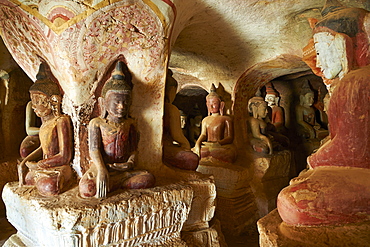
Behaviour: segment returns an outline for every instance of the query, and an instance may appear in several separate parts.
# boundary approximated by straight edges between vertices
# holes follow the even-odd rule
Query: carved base
[[[259,220],[257,224],[260,237],[259,243],[261,247],[293,246],[308,247],[322,247],[335,246],[339,247],[350,246],[362,247],[369,246],[370,240],[370,222],[366,222],[354,224],[348,224],[340,226],[328,226],[306,227],[291,226],[284,224],[276,209],[266,216]]]
[[[221,230],[220,222],[216,220],[216,222],[210,227],[202,230],[194,231],[182,231],[181,236],[182,234],[182,239],[189,245],[187,246],[196,247],[227,247],[227,245],[224,238],[222,233]]]
[[[223,232],[229,235],[239,235],[242,233],[247,231],[257,220],[256,215],[257,210],[254,196],[249,185],[249,173],[247,169],[237,165],[213,162],[202,159],[202,161],[198,167],[197,171],[214,176],[217,193],[217,198],[216,217],[221,223]]]
[[[260,217],[267,215],[270,211],[276,208],[276,200],[279,193],[283,188],[289,185],[289,179],[291,164],[292,156],[290,151],[284,150],[265,157],[258,157],[254,158],[253,163],[254,175],[251,184],[252,189],[256,198],[256,201]]]
[[[19,188],[16,183],[9,183],[4,187],[3,198],[7,208],[7,217],[9,221],[18,231],[16,235],[11,237],[4,246],[47,246],[60,247],[65,246],[72,247],[123,246],[187,246],[181,239],[180,232],[188,215],[191,204],[193,193],[191,187],[178,184],[169,185],[141,190],[126,190],[111,196],[104,200],[92,199],[83,199],[79,197],[77,187],[58,196],[47,198],[39,196],[33,187],[25,187]]]

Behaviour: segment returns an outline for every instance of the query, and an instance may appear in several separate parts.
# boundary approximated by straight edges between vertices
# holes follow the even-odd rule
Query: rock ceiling
[[[306,18],[319,18],[325,0],[269,0],[265,1],[257,0],[175,0],[171,2],[167,0],[145,0],[144,2],[149,5],[155,3],[159,8],[158,13],[163,11],[159,6],[164,2],[170,5],[174,4],[176,16],[171,39],[172,49],[170,60],[170,66],[181,85],[190,83],[200,85],[207,89],[211,83],[221,83],[227,91],[232,92],[237,82],[247,70],[254,66],[261,66],[261,70],[273,70],[271,78],[283,75],[308,70],[300,60],[302,50],[311,34],[310,28]],[[68,18],[77,22],[96,7],[108,2],[102,0],[74,1],[63,1],[63,5],[68,4],[70,13],[75,13]],[[67,28],[69,24],[56,16],[48,25],[50,29],[57,33]],[[369,7],[370,3],[365,0],[340,0],[342,4],[352,7]],[[31,1],[21,1],[31,9],[40,4],[49,5],[56,5],[59,1],[52,1],[35,0]],[[3,59],[0,63],[1,68],[6,69],[10,66],[3,44],[0,48]],[[47,15],[40,10],[39,17]],[[117,0],[113,0],[108,3],[116,4]]]

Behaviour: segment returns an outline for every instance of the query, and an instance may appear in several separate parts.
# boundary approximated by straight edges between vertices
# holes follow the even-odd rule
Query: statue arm
[[[27,168],[26,164],[27,162],[40,159],[42,156],[42,150],[41,146],[40,146],[21,161],[21,162],[18,166],[18,172],[19,182],[19,186],[21,186],[25,184],[25,177],[27,172]]]
[[[100,124],[98,118],[92,120],[89,124],[88,130],[89,148],[89,152],[92,163],[90,170],[96,177],[96,192],[95,197],[100,198],[105,198],[108,192],[109,176],[108,171],[106,167],[100,150],[100,146],[102,142],[102,138]]]
[[[278,128],[279,128],[283,126],[285,122],[283,109],[280,107],[276,106],[276,109],[272,110],[275,111],[274,114],[273,118],[275,127]]]
[[[231,144],[233,141],[234,136],[233,121],[232,123],[231,119],[229,119],[225,121],[225,125],[224,138],[221,140],[219,142],[220,145]]]
[[[190,146],[189,142],[183,134],[181,127],[180,116],[180,114],[177,108],[178,107],[172,106],[169,114],[170,120],[170,127],[171,135],[174,141],[178,142],[180,145],[180,146],[190,150]]]
[[[299,125],[300,125],[309,132],[310,138],[315,138],[315,132],[312,126],[304,121],[303,116],[303,110],[298,106],[296,109],[296,120]]]
[[[195,144],[194,148],[194,152],[199,156],[200,156],[201,146],[202,142],[207,140],[207,132],[206,127],[207,129],[206,117],[202,122],[201,128],[201,132],[199,137]]]
[[[46,159],[41,160],[38,162],[38,166],[42,168],[56,167],[66,165],[68,165],[72,158],[72,149],[73,151],[71,123],[69,117],[65,116],[61,116],[57,121],[57,127],[56,125],[58,138],[57,137],[59,148],[59,152],[56,154],[51,156]]]
[[[39,128],[34,126],[36,121],[35,116],[35,114],[33,110],[32,109],[32,103],[30,100],[27,104],[26,109],[26,115],[25,126],[27,135],[31,135],[30,136],[34,135],[38,135],[40,130]]]
[[[261,140],[265,142],[269,148],[269,154],[272,154],[273,151],[272,144],[269,138],[261,133],[261,127],[258,119],[252,118],[250,123],[251,133],[252,131],[252,136],[257,139]]]

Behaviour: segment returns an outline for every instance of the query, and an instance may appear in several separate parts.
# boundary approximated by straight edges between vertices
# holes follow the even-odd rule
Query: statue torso
[[[103,154],[104,161],[109,163],[120,162],[126,162],[131,154],[136,148],[136,130],[133,123],[133,119],[128,119],[123,122],[118,124],[110,122],[104,119],[100,119],[100,123],[101,137],[102,145],[101,149]]]

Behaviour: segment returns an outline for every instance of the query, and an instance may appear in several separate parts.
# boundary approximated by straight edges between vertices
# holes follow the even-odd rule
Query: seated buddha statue
[[[267,134],[267,124],[264,119],[267,115],[268,111],[267,106],[268,108],[267,102],[265,102],[263,98],[259,96],[255,96],[250,99],[248,103],[248,111],[253,114],[248,121],[248,125],[251,135],[249,136],[252,147],[255,152],[269,154],[273,154],[273,148],[272,143]]]
[[[143,170],[134,170],[135,158],[137,143],[137,133],[135,124],[133,119],[129,117],[129,113],[131,102],[132,89],[130,84],[125,80],[125,76],[122,70],[122,62],[118,61],[111,77],[105,84],[102,89],[102,94],[99,101],[102,112],[101,116],[91,120],[88,126],[88,132],[89,152],[91,160],[91,166],[82,177],[79,183],[79,187],[80,195],[85,198],[92,197],[101,198],[105,198],[108,192],[121,188],[132,189],[148,188],[154,186],[155,182],[155,177],[150,173]]]
[[[19,186],[28,185],[34,185],[42,196],[51,196],[59,194],[73,178],[70,164],[72,159],[73,151],[73,145],[72,130],[70,118],[66,115],[60,113],[61,97],[59,87],[46,74],[42,64],[38,73],[36,82],[29,89],[33,109],[37,116],[41,118],[42,124],[39,131],[40,146],[26,156],[18,166]]]
[[[170,70],[168,71],[165,89],[164,121],[163,144],[163,160],[165,164],[182,169],[187,170],[196,170],[198,166],[199,162],[199,158],[196,154],[191,151],[189,142],[183,133],[181,126],[181,121],[180,112],[176,106],[172,104],[175,98],[177,89],[177,82],[172,76],[172,71]]]
[[[233,119],[229,116],[223,114],[224,103],[216,92],[216,87],[212,84],[210,92],[206,98],[206,103],[209,115],[202,120],[200,137],[197,140],[193,149],[201,158],[205,158],[209,157],[214,159],[220,161],[228,163],[232,163],[236,160],[237,154],[235,148],[232,143],[234,139],[234,132]]]
[[[314,92],[310,88],[308,81],[306,81],[300,91],[299,105],[297,105],[296,110],[296,121],[298,125],[298,130],[297,128],[298,135],[306,139],[312,139],[317,138],[316,131],[320,129],[321,126],[316,122],[315,115],[315,111],[312,106],[314,102]]]
[[[276,132],[282,132],[285,128],[285,119],[284,112],[283,108],[279,106],[279,98],[280,100],[279,94],[275,89],[270,81],[266,86],[266,90],[265,101],[269,104],[267,105],[271,108],[271,112],[269,112],[269,118],[272,124],[274,125]]]
[[[307,159],[309,170],[291,181],[290,185],[282,190],[278,197],[278,212],[285,223],[296,226],[341,225],[351,223],[361,223],[370,219],[370,127],[370,105],[365,103],[370,99],[370,82],[369,78],[370,70],[370,59],[368,35],[365,21],[369,21],[369,12],[363,9],[355,8],[347,8],[339,4],[325,5],[322,12],[323,19],[314,23],[312,47],[306,47],[306,51],[313,51],[305,53],[304,60],[317,75],[321,76],[326,84],[330,89],[331,95],[327,113],[329,121],[330,133],[330,139]]]

